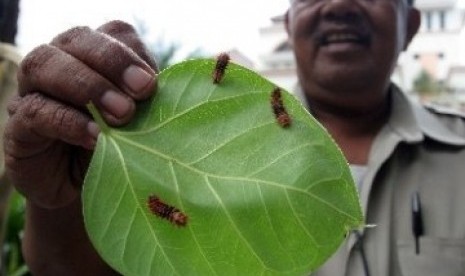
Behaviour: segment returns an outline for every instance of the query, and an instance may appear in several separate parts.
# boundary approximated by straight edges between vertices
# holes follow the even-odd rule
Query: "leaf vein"
[[[97,166],[98,170],[96,178],[97,179],[96,183],[100,183],[101,175],[102,175],[103,167],[105,156],[106,155],[102,154],[103,156],[99,165]],[[101,139],[102,148],[101,152],[104,153],[106,152],[107,140],[104,138],[107,138],[103,135],[102,135],[98,138]],[[93,189],[91,194],[90,194],[88,202],[91,203],[95,202],[95,194],[97,193],[98,187],[94,188],[96,189]],[[92,204],[90,204],[88,209],[92,209]]]
[[[114,130],[112,131],[113,135],[124,136],[129,136],[144,135],[149,133],[154,132],[164,127],[170,123],[193,111],[198,108],[202,107],[204,104],[213,103],[219,103],[232,100],[239,98],[243,98],[250,97],[250,94],[245,94],[243,95],[239,95],[231,96],[213,100],[201,102],[169,118],[155,126],[151,128],[135,131],[122,131]]]
[[[304,231],[317,248],[318,248],[322,247],[318,243],[314,237],[308,230],[303,223],[296,211],[292,203],[292,200],[290,199],[288,191],[285,191],[286,198],[291,209],[293,214],[297,221],[300,226]]]
[[[110,227],[110,226],[115,218],[116,218],[117,208],[114,208],[113,213],[109,215],[109,219],[105,226],[104,224],[102,235],[104,236],[106,232],[107,234]],[[117,203],[117,207],[118,206],[122,205],[119,203],[121,202],[124,195],[123,195],[118,199]],[[103,237],[99,238],[102,239]],[[103,241],[102,242],[103,244]]]
[[[253,248],[247,239],[245,238],[235,222],[234,221],[231,215],[228,211],[223,201],[219,195],[216,191],[212,186],[208,178],[208,176],[205,176],[205,181],[210,191],[211,191],[218,202],[221,205],[224,212],[231,225],[240,238],[248,248],[249,250],[257,259],[262,265],[263,268],[267,267],[263,261],[260,256],[258,256]]]
[[[134,209],[133,212],[133,214],[128,224],[127,231],[126,233],[121,236],[124,236],[123,252],[123,255],[121,259],[124,260],[127,252],[126,248],[129,240],[129,235],[131,231],[133,223],[134,223],[137,213],[137,209]]]
[[[126,186],[120,196],[117,200],[115,205],[118,207],[112,209],[112,213],[110,215],[109,213],[109,218],[108,222],[103,228],[102,234],[103,233],[107,233],[113,221],[116,216],[119,207],[122,206],[121,202],[122,202],[124,195],[127,189],[127,186]]]
[[[256,183],[260,200],[264,208],[266,216],[266,218],[276,239],[283,250],[290,258],[290,259],[294,264],[295,265],[296,264],[294,260],[286,248],[283,244],[281,240],[280,240],[275,227],[271,220],[271,218],[270,213],[266,204],[263,197],[262,188],[259,184],[260,183]]]
[[[191,226],[187,226],[199,251],[201,255],[204,259],[208,266],[210,268],[214,275],[218,275],[218,274],[211,265],[211,264],[206,256],[204,251],[201,247],[195,234]],[[176,175],[176,171],[175,171],[173,162],[169,162],[171,172],[176,191],[177,196],[178,194],[178,199],[180,206],[181,210],[185,210],[185,208],[180,195],[179,183]]]
[[[204,155],[199,158],[198,159],[186,164],[186,165],[193,166],[203,160],[207,158],[214,153],[219,150],[231,143],[235,140],[251,132],[260,128],[274,124],[274,122],[272,123],[268,123],[256,126],[252,128],[250,128],[232,137],[216,147],[211,150]]]
[[[187,88],[190,84],[194,78],[194,75],[197,73],[198,69],[190,74],[189,78],[187,78],[185,84],[184,82],[184,87],[181,91],[181,92],[178,97],[173,107],[172,112],[173,116],[176,112],[180,102],[183,97],[183,96],[188,90]]]
[[[128,173],[127,168],[127,166],[123,155],[115,140],[111,140],[114,145],[120,159],[122,166],[123,171],[125,175],[127,181],[127,185],[130,189],[132,195],[136,202],[136,204],[137,208],[141,210],[143,216],[147,224],[151,234],[155,242],[158,246],[160,248],[161,252],[165,258],[166,262],[170,265],[174,273],[180,275],[176,270],[175,266],[172,263],[170,259],[164,250],[162,245],[160,243],[156,234],[151,226],[150,222],[146,214],[138,203],[136,194],[133,188],[133,185]]]
[[[357,221],[359,220],[330,203],[310,192],[302,189],[291,186],[269,181],[258,179],[243,177],[229,176],[225,176],[214,174],[200,170],[165,154],[156,150],[140,144],[136,143],[125,137],[114,134],[114,137],[125,143],[146,151],[168,161],[174,162],[188,169],[201,175],[215,178],[240,181],[253,182],[257,181],[265,185],[275,186],[281,188],[298,192],[305,194],[317,200],[345,216],[354,220]]]
[[[251,173],[246,177],[249,177],[254,176],[270,167],[271,166],[275,164],[280,160],[293,153],[297,151],[315,144],[316,143],[304,143],[306,144],[299,145],[299,146],[292,149],[287,152],[285,152],[281,154],[275,159],[271,161],[271,162]]]

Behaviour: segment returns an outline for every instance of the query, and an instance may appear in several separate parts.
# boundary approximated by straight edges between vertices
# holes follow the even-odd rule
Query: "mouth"
[[[370,36],[366,33],[353,30],[327,30],[329,31],[324,31],[318,34],[317,37],[318,41],[321,46],[327,46],[335,44],[351,44],[365,46],[370,46]]]

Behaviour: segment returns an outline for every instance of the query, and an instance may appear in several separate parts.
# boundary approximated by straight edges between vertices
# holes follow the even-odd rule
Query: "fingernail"
[[[130,65],[124,72],[123,75],[123,79],[125,83],[132,91],[137,92],[141,92],[150,85],[154,82],[154,76],[151,75],[140,67],[134,65]]]
[[[97,139],[100,132],[100,128],[99,127],[95,122],[92,121],[87,124],[87,131],[91,136],[92,138]]]
[[[131,103],[127,98],[116,92],[111,90],[110,90],[106,92],[105,92],[101,98],[100,100],[102,105],[106,110],[106,111],[110,113],[118,118],[122,118],[126,116],[130,110],[131,108]]]

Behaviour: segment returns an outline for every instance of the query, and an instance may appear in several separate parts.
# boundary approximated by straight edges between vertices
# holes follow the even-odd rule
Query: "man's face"
[[[363,89],[370,86],[383,84],[386,88],[389,81],[390,75],[396,63],[399,54],[407,45],[418,29],[419,17],[416,10],[410,8],[401,0],[293,0],[287,15],[286,24],[290,40],[295,52],[299,75],[302,85],[310,88],[315,85],[330,90],[338,91]]]

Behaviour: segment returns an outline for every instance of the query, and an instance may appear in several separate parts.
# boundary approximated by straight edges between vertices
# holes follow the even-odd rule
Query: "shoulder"
[[[432,113],[433,113],[439,116],[454,117],[458,118],[465,119],[465,110],[463,111],[462,111],[458,109],[445,106],[436,105],[432,104],[425,104],[424,107],[425,108]]]
[[[457,134],[465,138],[465,112],[460,110],[448,107],[433,105],[428,104],[423,106],[424,109],[443,123],[448,129]]]
[[[391,95],[392,96],[391,110],[392,108],[391,117],[395,119],[397,124],[403,128],[403,133],[409,133],[406,137],[415,137],[419,140],[423,137],[431,138],[427,141],[433,140],[443,144],[448,145],[465,147],[465,116],[461,112],[451,109],[430,105],[424,105],[409,97],[393,84]]]

